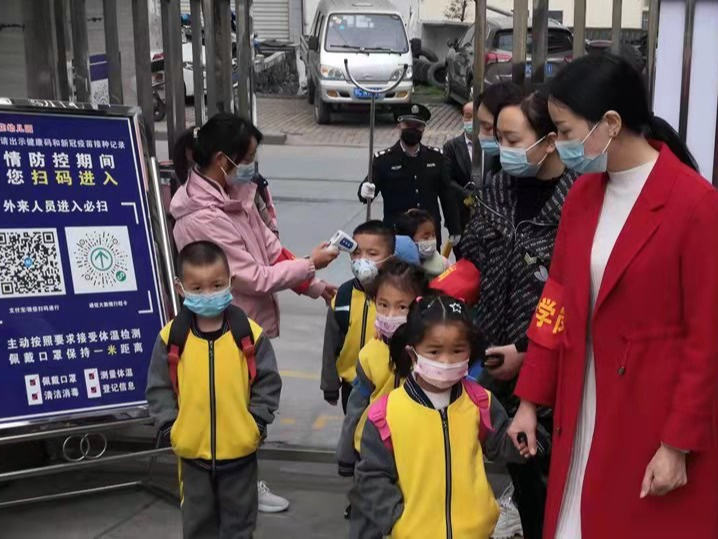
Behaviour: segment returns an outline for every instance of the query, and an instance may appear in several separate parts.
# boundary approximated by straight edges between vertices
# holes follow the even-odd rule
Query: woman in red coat
[[[522,400],[510,432],[517,446],[520,432],[527,434],[529,451],[535,452],[536,405],[554,406],[554,434],[544,537],[554,539],[717,538],[718,530],[718,192],[696,172],[694,160],[671,127],[651,114],[641,76],[625,61],[610,55],[584,57],[570,64],[552,80],[550,112],[559,132],[557,148],[566,166],[584,173],[569,193],[563,209],[550,274],[528,334],[531,342],[515,392]]]

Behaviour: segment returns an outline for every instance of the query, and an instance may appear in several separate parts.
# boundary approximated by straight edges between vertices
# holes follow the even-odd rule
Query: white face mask
[[[423,240],[416,242],[419,252],[421,258],[426,259],[430,258],[436,252],[437,242],[436,238],[431,240]]]
[[[468,372],[469,357],[464,361],[456,363],[448,364],[429,359],[419,354],[414,350],[418,360],[414,366],[414,372],[421,376],[426,382],[440,389],[448,389],[466,377]]]

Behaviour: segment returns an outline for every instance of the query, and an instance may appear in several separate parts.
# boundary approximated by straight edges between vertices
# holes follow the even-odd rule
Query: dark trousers
[[[257,474],[257,463],[256,454],[226,469],[217,470],[213,480],[211,471],[184,460],[180,460],[180,487],[182,496],[183,539],[251,539],[256,526],[258,507]]]
[[[524,539],[542,539],[544,516],[547,494],[547,488],[544,478],[543,464],[535,460],[531,460],[524,464],[507,464],[507,468],[511,477],[514,487],[514,500],[519,512],[523,529]]]
[[[348,401],[353,387],[351,383],[344,381],[342,381],[340,390],[341,392],[341,398],[342,408],[345,415],[346,415]]]

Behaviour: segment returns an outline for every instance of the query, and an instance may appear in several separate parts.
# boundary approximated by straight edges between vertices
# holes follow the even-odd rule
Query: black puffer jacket
[[[481,199],[476,212],[465,231],[460,245],[462,254],[478,268],[481,274],[480,295],[475,311],[475,317],[488,342],[495,346],[522,342],[547,278],[563,203],[570,188],[579,174],[566,170],[559,180],[552,194],[533,220],[514,223],[516,216],[516,182],[523,181],[501,171],[487,178],[482,187]],[[512,396],[515,381],[503,382],[492,379],[485,370],[481,382],[501,400],[510,415],[514,414],[518,401]]]

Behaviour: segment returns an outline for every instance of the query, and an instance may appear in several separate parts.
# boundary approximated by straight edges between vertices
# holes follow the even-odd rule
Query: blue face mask
[[[532,164],[528,162],[527,153],[543,141],[547,137],[543,137],[530,147],[525,149],[521,148],[514,148],[500,147],[500,160],[502,169],[508,174],[515,177],[531,177],[536,175],[548,154],[536,164]]]
[[[585,154],[585,142],[594,132],[600,123],[599,121],[583,140],[557,141],[556,148],[561,160],[566,167],[582,174],[591,173],[601,173],[607,171],[607,150],[613,138],[610,138],[602,153],[594,157],[587,157]]]
[[[463,126],[464,124],[464,131],[465,131],[467,135],[471,136],[473,132],[473,121],[464,121]]]
[[[235,168],[230,175],[223,168],[223,171],[228,182],[234,184],[245,184],[251,182],[254,178],[256,174],[256,165],[255,160],[247,164],[235,164],[225,153],[225,156],[231,164],[235,166]]]
[[[194,293],[184,292],[184,306],[198,316],[209,318],[216,317],[222,314],[231,303],[233,298],[231,293],[231,289],[228,285],[226,288],[217,292],[207,294],[203,293]]]
[[[490,156],[494,156],[499,155],[500,149],[498,143],[494,137],[482,137],[480,136],[478,140],[482,150],[484,154]]]

